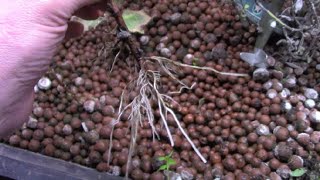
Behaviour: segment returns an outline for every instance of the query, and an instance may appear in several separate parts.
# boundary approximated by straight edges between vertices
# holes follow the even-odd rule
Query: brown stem
[[[118,29],[120,30],[129,32],[129,31],[122,17],[122,12],[117,5],[112,2],[112,0],[107,0],[107,9],[115,19],[118,25]],[[140,64],[141,54],[139,50],[139,46],[138,43],[136,43],[134,38],[131,36],[129,36],[125,41],[128,45],[130,49],[130,50],[134,57],[137,63],[139,70],[140,68]]]

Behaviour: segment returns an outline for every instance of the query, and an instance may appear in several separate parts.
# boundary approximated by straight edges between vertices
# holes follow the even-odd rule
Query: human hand
[[[0,71],[0,137],[7,135],[15,129],[19,127],[27,120],[32,108],[33,98],[33,90],[34,86],[41,77],[47,70],[57,47],[65,37],[72,37],[81,34],[83,27],[79,24],[68,21],[73,14],[85,19],[94,19],[98,17],[106,6],[98,0],[13,0],[0,0]]]

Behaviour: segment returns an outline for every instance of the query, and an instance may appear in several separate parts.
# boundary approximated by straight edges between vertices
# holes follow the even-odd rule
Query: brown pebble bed
[[[140,3],[130,0],[125,2],[124,6],[133,10],[143,10],[154,18],[145,28],[145,34],[133,36],[139,43],[144,56],[161,56],[190,65],[211,67],[223,72],[244,73],[250,75],[246,77],[219,75],[207,71],[188,68],[180,68],[174,69],[181,81],[190,86],[195,83],[192,90],[185,89],[171,96],[176,103],[170,104],[182,126],[208,163],[201,161],[179,129],[172,116],[168,115],[167,122],[175,144],[173,148],[170,144],[167,132],[162,123],[158,106],[152,103],[155,119],[155,128],[161,139],[153,139],[153,132],[147,120],[142,122],[138,131],[137,144],[128,169],[127,165],[131,134],[128,120],[131,110],[125,110],[113,131],[112,141],[109,141],[113,123],[117,118],[122,95],[125,91],[124,101],[126,105],[140,93],[132,84],[138,75],[132,67],[132,58],[123,53],[110,72],[110,66],[122,45],[116,44],[116,35],[114,31],[117,25],[114,19],[108,15],[106,20],[97,27],[86,32],[81,37],[64,42],[58,49],[49,72],[44,76],[50,79],[51,85],[49,89],[36,88],[36,95],[29,121],[19,130],[4,142],[13,146],[76,163],[118,176],[125,176],[127,169],[130,178],[158,180],[166,179],[164,172],[157,169],[165,163],[157,159],[172,152],[172,157],[177,163],[169,168],[178,177],[184,180],[235,179],[240,180],[263,179],[289,179],[293,170],[304,167],[311,171],[320,159],[320,107],[318,94],[320,90],[319,82],[320,74],[316,67],[320,60],[320,56],[315,57],[303,72],[296,73],[295,69],[277,61],[268,67],[268,79],[251,76],[256,69],[240,59],[240,52],[249,52],[253,50],[257,32],[256,26],[243,20],[234,5],[228,1],[174,0],[147,0]],[[161,92],[165,93],[179,91],[180,85],[165,75],[161,77]],[[112,142],[111,157],[107,153]],[[276,51],[273,46],[268,46],[267,50]]]

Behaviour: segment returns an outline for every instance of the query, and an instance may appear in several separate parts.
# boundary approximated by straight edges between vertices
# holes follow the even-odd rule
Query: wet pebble
[[[257,127],[256,131],[258,135],[269,135],[270,133],[269,127],[265,125],[261,124]]]
[[[315,107],[316,104],[314,100],[312,99],[308,99],[304,102],[305,106],[306,107],[310,109],[314,107]]]
[[[92,100],[87,100],[89,101],[85,101],[83,106],[86,111],[90,113],[94,112],[95,108],[95,102]]]
[[[318,93],[315,89],[309,88],[307,88],[304,90],[304,94],[306,98],[311,99],[317,99],[318,97]]]
[[[272,86],[272,81],[268,81],[263,84],[263,88],[266,90],[269,90]]]
[[[171,49],[166,48],[162,48],[160,52],[161,56],[163,56],[167,58],[169,58],[172,54],[170,50]]]
[[[38,120],[32,117],[29,117],[29,119],[27,123],[26,124],[27,127],[33,129],[37,127],[38,121]]]
[[[38,82],[37,85],[39,89],[43,90],[47,90],[51,88],[51,85],[52,83],[50,79],[46,77],[42,77]]]
[[[289,89],[285,88],[279,93],[279,97],[283,99],[285,99],[290,96],[291,93]]]
[[[292,106],[290,102],[289,101],[285,101],[281,103],[282,109],[283,111],[288,112],[291,110],[292,110]]]
[[[145,35],[143,36],[141,36],[140,39],[140,43],[143,45],[147,45],[149,43],[150,39],[150,37]]]
[[[284,87],[288,88],[291,89],[289,88],[294,88],[296,85],[297,81],[295,77],[293,76],[291,77],[290,77],[284,80]]]
[[[175,13],[171,15],[170,18],[171,22],[174,24],[178,24],[180,20],[181,16],[181,13]]]
[[[270,74],[268,70],[264,68],[260,68],[256,69],[253,73],[253,79],[259,81],[265,81],[269,79],[269,76]]]
[[[278,94],[276,90],[272,89],[269,89],[267,92],[267,97],[271,99],[275,99],[273,98],[277,97]]]
[[[315,123],[320,123],[320,112],[317,110],[312,110],[309,115],[310,120]]]

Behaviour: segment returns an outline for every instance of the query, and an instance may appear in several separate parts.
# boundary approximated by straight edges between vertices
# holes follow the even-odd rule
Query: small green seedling
[[[198,66],[198,63],[196,63],[200,60],[197,58],[193,58],[192,63],[193,66]]]
[[[247,10],[251,7],[250,6],[249,4],[245,4],[244,7],[245,10]]]
[[[160,157],[157,159],[160,161],[165,161],[165,164],[161,165],[159,169],[157,170],[159,171],[163,170],[167,170],[167,171],[171,168],[169,167],[176,164],[176,162],[172,157],[173,151],[171,151],[171,153],[169,155]]]
[[[307,170],[304,168],[297,168],[299,169],[294,169],[296,170],[292,171],[290,175],[292,176],[290,177],[299,177],[303,176],[306,172]]]

